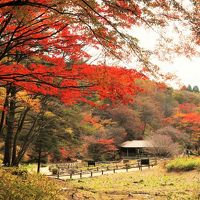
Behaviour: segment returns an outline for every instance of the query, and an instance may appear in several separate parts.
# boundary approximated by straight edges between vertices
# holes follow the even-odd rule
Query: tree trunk
[[[0,128],[0,138],[3,134],[4,123],[6,115],[6,110],[8,106],[9,101],[8,100],[8,96],[10,92],[10,89],[8,88],[6,88],[6,95],[4,103],[3,108],[1,115]]]
[[[38,116],[37,116],[34,121],[31,127],[24,140],[24,142],[18,154],[19,155],[16,155],[15,161],[13,163],[14,166],[18,166],[19,164],[19,163],[23,157],[27,150],[30,144],[33,142],[35,134],[33,133],[34,131],[34,129],[38,119]]]
[[[146,128],[147,123],[145,121],[143,130],[142,135],[144,136]]]
[[[38,114],[35,118],[33,122],[31,127],[30,127],[29,131],[26,136],[23,142],[22,146],[17,155],[15,154],[16,156],[13,162],[14,167],[15,166],[18,166],[20,162],[27,150],[29,146],[34,140],[37,136],[37,132],[39,131],[35,131],[35,127],[37,124],[39,117],[44,114],[44,112],[42,109],[41,113]],[[45,96],[44,101],[46,98]]]
[[[38,153],[38,164],[37,173],[40,173],[40,169],[41,161],[41,148],[40,146]]]
[[[16,93],[16,88],[12,86],[10,94],[10,98],[9,103],[10,103],[7,116],[6,117],[6,121],[7,131],[5,139],[5,145],[4,158],[3,163],[5,166],[9,166],[11,165],[11,161],[12,145],[13,136],[14,128],[15,111],[16,103],[15,99]]]
[[[18,136],[20,133],[23,127],[24,122],[27,114],[30,109],[31,108],[27,107],[21,116],[19,120],[19,124],[15,135],[14,137],[13,144],[12,159],[12,166],[18,166],[19,163],[16,163],[17,146],[17,142]]]

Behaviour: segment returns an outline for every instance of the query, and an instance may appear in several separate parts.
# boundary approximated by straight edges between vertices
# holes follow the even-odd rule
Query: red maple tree
[[[84,49],[87,46],[99,47],[99,45],[104,47],[108,53],[118,56],[122,53],[121,46],[128,38],[123,34],[118,31],[117,25],[124,24],[124,27],[130,27],[140,16],[141,12],[138,6],[134,4],[130,5],[117,1],[115,6],[106,1],[104,7],[97,2],[92,6],[88,1],[72,1],[68,2],[46,1],[15,1],[1,1],[0,6],[0,20],[1,24],[0,31],[0,86],[5,87],[6,92],[1,119],[0,133],[3,129],[4,123],[6,123],[7,129],[5,140],[5,149],[4,164],[9,166],[11,162],[11,155],[13,143],[16,104],[15,100],[17,92],[22,89],[27,91],[31,94],[38,94],[55,96],[59,98],[64,102],[68,104],[82,101],[92,103],[87,98],[96,94],[101,100],[105,99],[109,99],[113,102],[117,101],[126,102],[132,101],[134,95],[139,89],[134,83],[137,78],[146,78],[134,70],[130,70],[123,68],[89,65],[84,63],[89,56]],[[119,7],[123,8],[124,12],[118,11]]]
[[[66,2],[62,1],[58,2],[53,0],[49,1],[44,1],[40,0],[34,1],[16,1],[1,1],[0,6],[0,20],[2,25],[0,29],[0,76],[1,80],[0,84],[3,86],[12,85],[19,86],[31,92],[40,93],[46,95],[48,94],[60,97],[65,103],[71,103],[77,100],[86,101],[84,97],[97,92],[101,98],[109,98],[113,100],[119,99],[123,96],[130,97],[138,88],[134,86],[134,80],[143,76],[132,70],[120,69],[115,67],[107,68],[104,66],[93,66],[84,64],[85,59],[90,58],[84,49],[88,45],[98,48],[101,44],[109,53],[120,56],[121,46],[125,41],[118,38],[125,38],[122,33],[118,31],[118,26],[130,27],[141,16],[141,11],[137,4],[122,1],[118,1],[111,3],[105,1],[103,5],[96,1],[92,4],[85,0],[80,2],[74,1]],[[89,92],[81,88],[89,88]],[[122,12],[117,9],[121,8]],[[111,22],[115,19],[115,23]]]
[[[196,149],[197,150],[199,150],[200,138],[200,114],[197,112],[192,112],[188,113],[179,113],[173,116],[169,121],[172,124],[179,129],[182,130],[186,131],[186,133],[188,133],[190,137],[190,141]]]

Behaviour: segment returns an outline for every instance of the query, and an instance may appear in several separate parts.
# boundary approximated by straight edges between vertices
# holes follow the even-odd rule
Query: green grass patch
[[[182,158],[177,158],[168,162],[166,166],[167,171],[189,171],[197,169],[200,169],[200,158],[198,157],[186,157]]]

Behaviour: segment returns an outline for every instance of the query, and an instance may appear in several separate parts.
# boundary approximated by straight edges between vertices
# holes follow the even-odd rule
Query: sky
[[[160,67],[161,72],[168,73],[174,73],[177,78],[174,80],[167,83],[169,85],[177,89],[184,85],[187,86],[190,84],[193,87],[197,85],[200,89],[200,57],[194,56],[189,58],[183,55],[177,55],[173,54],[173,58],[169,61],[163,61],[156,59],[152,59],[152,62]],[[131,30],[127,30],[129,34],[135,37],[139,40],[139,45],[147,50],[152,50],[156,49],[156,46],[160,37],[160,30],[156,29],[155,30],[151,29],[146,29],[145,27],[137,26],[133,26]],[[181,22],[173,22],[167,25],[169,26],[164,30],[164,34],[174,39],[174,42],[178,44],[186,41],[184,37],[191,36],[189,27],[179,24]],[[105,58],[105,64],[109,65],[120,66],[124,66],[124,67],[137,69],[136,62],[135,58],[134,58],[127,61],[123,60],[122,61],[116,60],[118,61],[108,59],[107,61]],[[180,0],[183,6],[188,9],[190,8],[192,9],[190,0]],[[97,52],[92,50],[92,54],[94,59],[92,62],[99,59],[101,60],[102,55]],[[177,28],[181,30],[183,34],[182,38],[173,30]],[[170,47],[171,43],[166,44]],[[198,50],[200,53],[200,46]]]
[[[197,85],[200,89],[200,57],[195,56],[189,58],[183,55],[176,55],[172,60],[168,61],[161,61],[156,59],[152,59],[152,62],[156,64],[160,67],[161,72],[166,73],[170,73],[175,74],[176,78],[165,83],[174,88],[177,89],[181,88],[183,85],[188,86],[189,84],[193,87]],[[135,37],[139,40],[139,45],[144,48],[150,50],[154,50],[156,46],[158,38],[160,37],[159,34],[152,30],[148,30],[143,27],[135,27],[135,29],[130,30],[129,34],[133,35]],[[118,61],[120,60],[115,60],[105,59],[105,64],[110,65],[117,66],[121,66],[129,68],[133,68],[137,70],[136,61],[134,57],[133,58],[133,59]],[[102,61],[103,56],[101,54],[98,50],[92,49],[90,51],[93,58],[91,61],[93,64],[100,59]],[[169,31],[169,34],[173,36],[173,33]],[[178,37],[177,40],[178,42]]]
[[[173,63],[164,63],[164,62],[160,64],[160,68],[165,72],[171,72],[175,74],[179,80],[180,84],[183,84],[187,86],[190,84],[191,86],[195,86],[196,84],[200,89],[200,58],[196,57],[190,59],[182,56],[180,56],[175,59]],[[176,82],[175,80],[172,84],[174,87],[179,86],[174,82]]]
[[[157,59],[156,63],[160,68],[161,72],[166,73],[171,73],[175,75],[176,76],[174,80],[171,80],[167,82],[168,85],[176,89],[177,89],[181,88],[184,84],[186,86],[191,85],[192,87],[197,86],[200,88],[200,57],[196,57],[188,58],[182,55],[183,56],[177,56],[170,61],[171,62],[163,61],[158,61]],[[129,68],[133,68],[137,70],[135,59],[127,61],[123,60],[122,61],[116,60],[107,60],[105,61],[106,65],[121,66]],[[151,34],[145,34],[144,33],[139,36],[144,38],[140,39],[140,43],[145,44],[141,46],[151,47],[154,43],[153,38],[152,40]],[[97,50],[93,49],[89,51],[93,53],[90,54],[94,57],[93,58],[89,63],[94,64],[99,60],[99,56],[101,61],[102,56]],[[155,63],[155,60],[152,61]]]
[[[170,61],[171,62],[163,61],[156,61],[156,65],[157,63],[162,71],[166,73],[170,72],[171,73],[175,74],[177,76],[177,80],[171,81],[170,85],[176,88],[180,87],[179,84],[188,86],[189,84],[193,86],[197,85],[200,89],[200,57],[195,57],[188,58],[182,55],[178,56],[177,56]],[[135,30],[133,30],[133,35],[137,37],[141,46],[147,49],[151,49],[155,48],[156,40],[157,40],[159,36],[153,31],[144,29],[145,28],[138,28]]]
[[[173,87],[178,88],[182,86],[180,85],[184,85],[188,86],[190,83],[191,87],[197,85],[200,89],[200,57],[194,57],[188,58],[185,56],[181,55],[174,58],[169,62],[163,61],[153,60],[160,68],[163,72],[167,73],[169,72],[174,74],[177,76],[177,80],[171,81],[170,85]],[[139,44],[143,47],[147,49],[153,50],[154,49],[158,39],[160,37],[158,32],[159,30],[146,29],[143,27],[139,27],[135,26],[130,34],[134,36],[139,39]],[[174,41],[177,42],[182,42],[181,39],[184,40],[184,38],[179,39],[181,37],[174,32],[174,27],[179,29],[183,31],[183,35],[187,36],[186,37],[190,35],[190,31],[189,33],[190,28],[186,26],[186,27],[178,22],[174,22],[168,26],[165,31],[165,34],[175,39]],[[192,5],[190,0],[180,0],[178,1],[182,3],[182,6],[188,10],[192,10]],[[132,65],[131,61],[129,65]],[[200,51],[200,47],[199,49],[199,53]]]

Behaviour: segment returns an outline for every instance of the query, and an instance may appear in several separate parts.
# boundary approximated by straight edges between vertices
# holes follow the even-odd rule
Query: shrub
[[[21,177],[26,178],[28,174],[28,170],[26,168],[20,167],[22,168],[17,167],[14,167],[10,168],[4,168],[4,169],[6,172],[16,176],[20,176]]]
[[[45,164],[41,164],[41,167],[47,167],[49,165]]]
[[[127,163],[126,162],[125,167],[126,169],[130,169],[131,168],[131,164]]]
[[[57,169],[59,168],[54,168],[52,169],[51,170],[53,175],[57,175],[59,170]]]
[[[8,170],[4,170],[0,169],[0,199],[3,200],[8,200],[6,199],[13,200],[50,200],[48,199],[55,200],[59,200],[61,199],[59,195],[59,188],[58,188],[53,180],[50,180],[40,175],[33,175],[27,174],[26,178],[25,179],[21,176],[13,175],[12,172],[8,172]]]
[[[166,164],[166,167],[167,171],[191,171],[189,170],[199,169],[200,167],[200,158],[194,157],[190,157],[192,158],[177,158],[173,160],[172,160],[168,162],[170,163]]]
[[[13,168],[15,169],[11,170],[11,174],[14,175],[18,176],[27,177],[28,173],[27,169]]]
[[[52,169],[56,167],[54,165],[50,165],[49,167],[49,171],[52,172]]]

